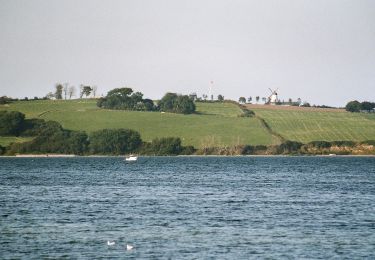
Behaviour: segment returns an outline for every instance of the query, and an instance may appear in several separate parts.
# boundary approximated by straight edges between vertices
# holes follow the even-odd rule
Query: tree
[[[239,99],[239,103],[243,103],[242,104],[246,103],[246,98],[244,97],[240,97]]]
[[[58,85],[57,83],[55,87],[56,89],[55,94],[55,98],[58,99],[62,99],[62,97],[63,85],[58,83]]]
[[[65,101],[67,98],[67,96],[69,88],[69,83],[64,83],[63,87],[64,97]]]
[[[292,98],[289,98],[288,101],[289,104],[293,103],[292,102]]]
[[[301,105],[302,101],[301,98],[298,98],[297,101],[298,105]]]
[[[105,129],[93,132],[90,136],[90,149],[91,153],[98,154],[113,154],[117,155],[129,153],[134,152],[141,146],[142,142],[141,138],[139,133],[133,130],[127,129]]]
[[[82,90],[83,93],[86,97],[87,98],[90,94],[92,90],[93,89],[89,86],[84,86]]]
[[[157,138],[152,140],[151,144],[148,145],[147,149],[147,153],[157,155],[177,155],[181,153],[183,149],[183,147],[181,144],[181,140],[180,138],[172,137],[169,137],[165,138]]]
[[[80,90],[79,95],[79,97],[81,100],[84,94],[83,90],[84,86],[82,83],[79,88]]]
[[[163,98],[159,101],[158,106],[161,111],[168,112],[187,114],[189,114],[194,113],[196,108],[194,103],[192,99],[188,98],[190,97],[186,95],[178,95],[175,93],[166,93]]]
[[[75,95],[76,90],[74,86],[70,86],[68,90],[69,99],[73,98],[71,97]]]
[[[202,95],[202,96],[204,100],[207,100],[207,97],[209,97],[205,94]]]
[[[217,98],[219,102],[220,100],[220,102],[224,101],[224,95],[223,97],[220,93]]]
[[[345,106],[346,111],[353,112],[360,112],[361,108],[361,103],[356,100],[355,101],[351,101],[347,103],[346,108]]]
[[[258,104],[260,97],[259,96],[256,96],[256,101]]]
[[[251,95],[249,98],[248,96],[248,100],[247,98],[248,103],[251,103],[252,99]]]
[[[92,87],[92,92],[94,99],[96,96],[97,90],[97,86],[95,85],[93,86]]]
[[[45,98],[47,99],[51,99],[55,97],[55,96],[52,92],[48,92]]]
[[[262,100],[265,104],[267,100],[266,97],[262,97]]]
[[[368,111],[368,112],[372,111],[375,107],[375,103],[371,102],[370,102],[365,101],[361,103],[361,110]]]
[[[18,136],[22,130],[25,117],[25,115],[19,112],[15,111],[0,111],[0,136],[3,135],[13,135]]]

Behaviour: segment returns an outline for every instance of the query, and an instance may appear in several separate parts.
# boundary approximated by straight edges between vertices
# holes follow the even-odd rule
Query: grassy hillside
[[[270,106],[255,106],[250,105],[249,108],[256,112],[257,115],[264,119],[271,128],[282,136],[287,139],[305,143],[316,140],[332,141],[343,140],[359,141],[368,140],[375,140],[375,114],[355,113],[346,112],[342,110],[330,109],[319,109],[307,108]]]
[[[83,130],[90,132],[105,128],[128,128],[136,130],[140,132],[143,140],[150,141],[154,138],[159,137],[177,136],[181,138],[184,145],[194,145],[195,147],[214,146],[221,146],[239,144],[263,144],[265,145],[275,143],[274,139],[256,118],[242,118],[237,116],[242,112],[236,105],[227,103],[197,103],[197,114],[189,115],[184,115],[168,113],[152,112],[120,111],[108,110],[97,108],[95,100],[83,100],[51,101],[39,101],[17,102],[4,106],[0,106],[0,109],[16,110],[26,114],[27,118],[41,118],[60,122],[64,128],[75,130]]]

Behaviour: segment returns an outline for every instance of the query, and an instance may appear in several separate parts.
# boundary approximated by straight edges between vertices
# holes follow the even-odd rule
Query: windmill
[[[269,88],[269,89],[271,93],[271,94],[268,98],[268,99],[267,103],[270,104],[275,104],[279,101],[277,92],[278,90],[279,89],[273,90]]]

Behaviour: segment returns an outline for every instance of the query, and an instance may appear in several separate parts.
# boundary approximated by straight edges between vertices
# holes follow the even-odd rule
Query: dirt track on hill
[[[303,111],[310,112],[308,111],[319,112],[346,112],[345,109],[329,108],[306,107],[289,106],[275,105],[270,105],[250,104],[246,104],[245,106],[250,109],[261,109],[280,110],[299,111]]]

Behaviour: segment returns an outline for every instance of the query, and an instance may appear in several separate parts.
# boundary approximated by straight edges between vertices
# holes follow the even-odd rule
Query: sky
[[[270,89],[278,89],[279,99],[300,98],[313,104],[343,106],[350,100],[375,101],[375,1],[371,0],[152,0],[109,0],[105,1],[87,0],[77,1],[63,0],[0,0],[0,96],[23,97],[45,96],[48,92],[53,91],[56,83],[68,83],[77,87],[81,84],[97,86],[99,95],[104,95],[113,88],[130,87],[143,93],[146,98],[160,99],[166,92],[208,94],[211,85],[214,97],[220,94],[229,99],[238,100],[239,96],[268,97]]]

